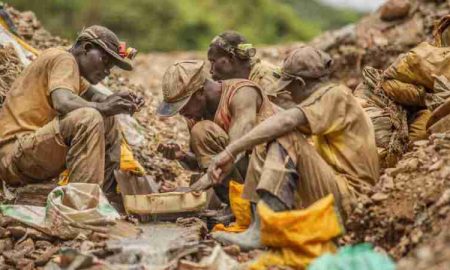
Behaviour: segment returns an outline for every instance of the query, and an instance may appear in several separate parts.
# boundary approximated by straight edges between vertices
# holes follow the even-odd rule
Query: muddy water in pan
[[[163,269],[168,265],[175,255],[180,249],[184,249],[197,244],[200,239],[200,226],[185,227],[171,223],[152,223],[138,226],[144,231],[137,239],[127,239],[108,241],[108,249],[121,251],[117,254],[107,259],[112,264],[144,265],[153,269]]]

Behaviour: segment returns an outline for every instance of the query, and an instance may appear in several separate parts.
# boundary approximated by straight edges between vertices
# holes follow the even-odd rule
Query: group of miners
[[[166,158],[178,160],[184,167],[204,173],[221,202],[228,203],[228,186],[231,179],[244,184],[243,198],[252,202],[252,222],[247,231],[240,233],[217,232],[212,236],[221,242],[237,244],[246,250],[261,247],[259,215],[256,210],[257,204],[264,204],[274,211],[286,211],[305,208],[327,195],[333,195],[341,216],[345,219],[358,195],[371,189],[379,177],[379,163],[374,128],[370,119],[348,87],[332,81],[330,77],[333,65],[333,59],[325,52],[310,46],[301,46],[291,51],[285,59],[280,69],[255,57],[256,49],[239,33],[228,31],[215,37],[211,42],[207,53],[210,69],[208,74],[205,61],[193,60],[176,62],[168,68],[162,79],[163,101],[157,110],[160,115],[168,117],[180,114],[186,119],[190,134],[190,151],[186,152],[177,144],[162,144],[159,149]],[[132,71],[130,51],[113,32],[103,26],[91,26],[82,31],[71,48],[53,48],[43,51],[22,73],[14,83],[0,112],[0,179],[9,185],[19,186],[55,178],[67,168],[71,182],[98,183],[106,193],[115,191],[114,171],[119,169],[121,135],[115,115],[136,113],[144,104],[143,97],[128,91],[121,91],[108,95],[94,86],[108,76],[113,66]],[[447,39],[447,31],[441,30],[444,45]]]

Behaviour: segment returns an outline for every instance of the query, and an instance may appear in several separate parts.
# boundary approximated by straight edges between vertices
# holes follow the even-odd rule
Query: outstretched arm
[[[258,125],[245,135],[227,146],[227,150],[234,156],[246,150],[251,149],[257,145],[271,141],[288,133],[297,127],[307,124],[307,120],[303,112],[300,109],[295,108],[283,111],[282,111],[267,119]]]
[[[230,143],[222,153],[215,157],[208,170],[209,177],[215,182],[221,182],[238,154],[244,151],[252,148],[259,144],[271,141],[288,133],[300,126],[307,126],[308,122],[303,112],[297,108],[293,108],[288,110],[280,112],[262,122],[244,136]]]

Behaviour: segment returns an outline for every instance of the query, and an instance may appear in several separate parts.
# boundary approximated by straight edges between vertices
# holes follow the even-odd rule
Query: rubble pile
[[[29,227],[25,227],[16,221],[7,217],[1,216],[0,221],[0,269],[27,269],[31,270],[39,267],[43,267],[59,252],[61,247],[76,249],[86,252],[91,252],[95,250],[104,249],[106,245],[106,238],[98,233],[94,233],[83,238],[63,242],[59,239],[51,237],[39,231]]]
[[[353,90],[361,81],[361,71],[364,66],[368,65],[378,69],[384,69],[394,61],[398,56],[425,40],[431,40],[434,22],[442,16],[450,13],[450,6],[448,1],[434,0],[394,0],[390,0],[376,12],[365,17],[356,24],[348,26],[338,30],[328,32],[315,38],[310,44],[330,53],[335,61],[335,71],[333,75],[336,79],[343,81]]]
[[[13,47],[11,46],[0,46],[0,109],[4,101],[5,96],[7,92],[16,78],[20,73],[22,71],[23,67]]]
[[[10,16],[13,22],[17,29],[16,30],[17,34],[33,47],[37,49],[46,49],[51,47],[60,46],[65,46],[69,45],[69,41],[60,37],[51,35],[42,25],[35,15],[32,11],[27,11],[21,12],[17,10],[10,6],[6,6],[6,10]]]
[[[450,225],[450,134],[432,134],[429,139],[415,142],[413,151],[405,154],[396,167],[387,169],[374,190],[369,194],[361,196],[353,213],[349,218],[347,226],[348,233],[343,240],[350,243],[363,242],[371,242],[385,250],[396,259],[404,257],[411,250],[419,244],[440,239],[437,235],[442,232],[447,231]]]
[[[182,118],[172,118],[162,119],[158,117],[155,111],[160,100],[156,96],[156,91],[142,85],[132,83],[130,79],[123,76],[118,73],[112,73],[105,82],[105,85],[113,91],[128,90],[142,95],[146,99],[146,104],[142,110],[133,116],[140,123],[142,130],[139,131],[145,138],[144,142],[137,146],[133,146],[133,152],[135,156],[146,170],[147,174],[152,175],[157,182],[164,181],[175,181],[179,175],[178,181],[187,180],[188,175],[176,161],[170,161],[165,159],[157,153],[157,148],[160,143],[170,141],[176,142],[186,147],[188,139],[187,127]],[[155,77],[156,80],[156,75],[147,74]]]

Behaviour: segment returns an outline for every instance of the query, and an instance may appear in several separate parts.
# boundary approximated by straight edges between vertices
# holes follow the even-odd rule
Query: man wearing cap
[[[277,87],[277,82],[280,77],[280,68],[255,58],[256,49],[252,45],[247,42],[245,37],[238,33],[233,31],[227,31],[220,34],[213,39],[209,47],[208,54],[208,59],[210,63],[210,70],[213,80],[217,81],[233,79],[247,79],[257,84],[272,102],[283,108],[288,108],[295,105],[289,92]],[[194,170],[198,168],[195,156],[191,153],[182,151],[180,146],[174,143],[160,144],[159,149],[166,158],[178,160],[186,167]],[[196,134],[210,134],[212,136],[217,133],[215,127],[209,122],[196,126]],[[201,141],[207,137],[203,135],[199,138],[194,138],[195,134],[191,134],[193,137],[191,146],[198,144],[206,144]],[[192,129],[196,122],[188,118],[189,129]],[[245,161],[241,162],[242,171],[246,170]],[[216,140],[222,141],[220,137]]]
[[[377,151],[373,127],[370,121],[351,92],[346,86],[329,82],[328,74],[332,61],[329,55],[324,52],[305,45],[293,51],[284,61],[280,86],[289,90],[298,106],[278,113],[259,124],[244,136],[230,143],[225,150],[213,159],[207,172],[215,182],[220,182],[238,154],[263,143],[269,143],[266,157],[260,165],[248,172],[245,184],[243,197],[254,203],[263,202],[275,211],[284,211],[308,206],[329,193],[333,193],[344,217],[348,210],[353,197],[357,194],[371,188],[377,181],[379,176]],[[213,237],[220,241],[239,245],[245,249],[261,247],[259,215],[255,214],[253,222],[247,231],[239,234],[214,233]],[[312,135],[315,148],[303,138],[297,138],[291,148],[282,149],[271,142],[298,130],[307,135]],[[290,173],[296,182],[289,182],[290,178],[283,175]]]
[[[90,84],[97,84],[110,74],[110,70],[114,65],[126,70],[131,70],[132,66],[127,56],[128,51],[121,43],[113,32],[103,26],[92,26],[83,30],[72,47],[68,50],[61,48],[52,48],[44,51],[26,68],[13,84],[0,111],[0,179],[13,186],[18,186],[48,180],[58,176],[65,169],[69,169],[69,180],[73,182],[84,182],[102,184],[105,191],[110,192],[115,187],[113,171],[119,167],[121,138],[114,115],[123,113],[132,114],[142,106],[143,99],[127,91],[122,91],[107,97]]]
[[[172,65],[165,73],[163,79],[163,92],[164,100],[158,110],[159,114],[163,116],[172,116],[178,112],[183,116],[196,122],[191,130],[190,147],[195,156],[196,162],[201,169],[205,171],[214,156],[224,150],[228,143],[241,137],[254,127],[259,121],[277,109],[269,100],[260,87],[252,81],[244,79],[236,79],[217,81],[207,79],[203,61],[183,61]],[[215,187],[216,194],[224,202],[228,202],[227,182]],[[245,175],[246,167],[241,170],[233,170],[233,180],[243,180]],[[258,153],[265,151],[264,147],[260,147]]]

